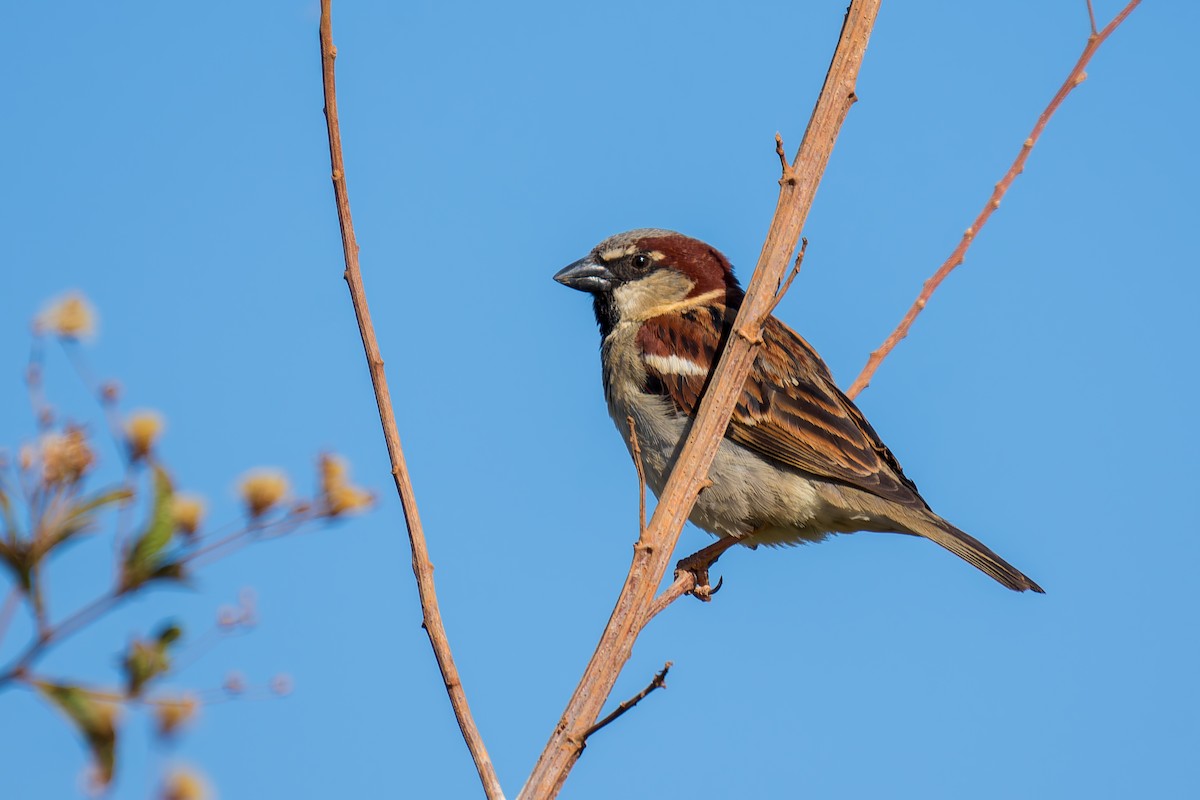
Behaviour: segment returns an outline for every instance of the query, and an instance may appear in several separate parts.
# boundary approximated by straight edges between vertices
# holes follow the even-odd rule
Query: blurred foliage
[[[0,458],[0,562],[12,581],[0,608],[0,645],[16,612],[24,607],[31,617],[31,639],[9,664],[0,667],[0,693],[13,688],[33,689],[70,721],[92,755],[92,786],[103,791],[116,775],[122,710],[136,706],[152,711],[160,738],[172,737],[197,716],[204,693],[154,693],[159,681],[180,669],[184,631],[180,624],[166,620],[150,636],[130,640],[118,660],[121,676],[120,688],[92,688],[76,680],[39,675],[37,661],[51,648],[104,616],[127,598],[144,593],[161,584],[186,582],[198,569],[245,546],[369,508],[374,496],[349,482],[347,464],[329,453],[319,457],[314,497],[293,499],[289,479],[278,470],[260,469],[248,472],[239,485],[245,518],[208,534],[203,527],[205,504],[198,496],[178,493],[158,448],[165,424],[158,412],[142,410],[123,418],[119,409],[120,393],[115,382],[94,383],[78,342],[96,333],[96,314],[85,297],[73,293],[53,303],[34,320],[32,354],[25,374],[38,437],[18,447],[16,459]],[[48,618],[45,575],[55,554],[80,536],[111,533],[118,556],[109,590],[60,620]],[[95,396],[103,423],[116,441],[124,470],[114,484],[94,488],[97,461],[90,425],[59,419],[44,393],[42,377],[44,354],[49,340],[58,340],[89,392]],[[164,798],[201,798],[209,795],[206,783],[194,771],[176,771],[166,780],[159,795]],[[240,609],[222,609],[214,631],[218,635],[249,627],[255,620],[250,598],[243,597]],[[241,676],[232,675],[219,691],[223,697],[247,691]],[[278,676],[267,690],[280,695],[290,692],[290,679]],[[205,637],[198,637],[194,647],[212,643]],[[109,570],[103,560],[95,568]]]

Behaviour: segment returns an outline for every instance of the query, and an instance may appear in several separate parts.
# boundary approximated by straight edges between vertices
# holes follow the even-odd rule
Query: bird
[[[857,406],[837,387],[826,364],[808,342],[772,314],[763,325],[760,346],[708,475],[709,484],[700,494],[689,517],[696,526],[719,537],[718,545],[776,546],[820,542],[832,534],[866,531],[900,533],[930,539],[1014,591],[1044,592],[1040,586],[979,541],[935,514]],[[728,258],[709,244],[668,229],[642,228],[612,235],[553,276],[560,284],[590,294],[600,335],[603,388],[608,410],[632,455],[635,435],[647,486],[659,497],[682,446],[744,296]]]

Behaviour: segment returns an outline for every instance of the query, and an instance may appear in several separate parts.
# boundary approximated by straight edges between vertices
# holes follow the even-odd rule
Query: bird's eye
[[[635,254],[632,260],[632,264],[635,268],[640,270],[648,267],[650,263],[650,259],[646,254]]]

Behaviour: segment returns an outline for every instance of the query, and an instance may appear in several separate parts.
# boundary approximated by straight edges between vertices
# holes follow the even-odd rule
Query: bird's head
[[[669,230],[645,228],[617,234],[602,241],[584,258],[569,265],[554,276],[555,280],[569,287],[592,294],[598,323],[604,335],[619,322],[643,320],[683,305],[736,305],[741,299],[742,291],[725,256],[706,243]]]

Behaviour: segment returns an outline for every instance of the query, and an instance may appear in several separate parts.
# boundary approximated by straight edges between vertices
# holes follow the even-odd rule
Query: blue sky
[[[615,694],[628,697],[671,659],[669,686],[590,742],[564,797],[759,797],[1180,797],[1197,793],[1200,726],[1195,458],[1196,216],[1195,6],[1147,2],[1104,47],[974,248],[858,402],[935,509],[994,548],[1046,588],[1046,596],[1014,595],[926,541],[864,533],[801,549],[729,553],[718,567],[726,586],[713,604],[678,603],[642,636]],[[237,516],[234,482],[250,466],[277,465],[306,481],[317,451],[337,449],[383,500],[376,514],[327,530],[254,548],[213,566],[191,591],[163,591],[141,600],[45,659],[44,671],[111,682],[120,644],[170,614],[198,633],[244,585],[256,588],[261,625],[207,654],[172,685],[213,688],[234,668],[258,685],[285,671],[297,685],[288,699],[215,704],[172,752],[148,746],[145,720],[131,717],[115,797],[147,797],[165,763],[194,763],[226,797],[480,796],[423,634],[402,526],[346,290],[328,175],[313,1],[300,3],[16,5],[9,16],[5,189],[0,194],[0,418],[8,447],[33,434],[22,381],[31,315],[65,288],[85,291],[103,318],[88,357],[99,373],[121,379],[130,406],[159,408],[169,422],[163,450],[180,483],[209,496],[217,520]],[[601,401],[596,335],[587,301],[549,278],[608,234],[638,226],[671,227],[718,245],[748,278],[776,199],[775,131],[797,146],[839,30],[844,3],[629,3],[338,3],[335,12],[343,138],[363,268],[461,675],[507,792],[514,796],[558,717],[610,611],[636,536],[636,478]],[[805,270],[776,313],[808,338],[847,385],[971,221],[1082,47],[1088,29],[1083,1],[884,4],[851,111],[809,219]],[[20,800],[69,796],[86,761],[65,722],[24,691],[1,693],[0,795]],[[73,549],[51,573],[57,615],[102,589],[109,549],[99,540]],[[66,413],[95,418],[61,357],[51,358],[50,387]],[[708,536],[689,527],[680,547],[696,550]],[[18,624],[0,647],[6,661],[24,630]],[[1102,22],[1121,4],[1097,0]]]

